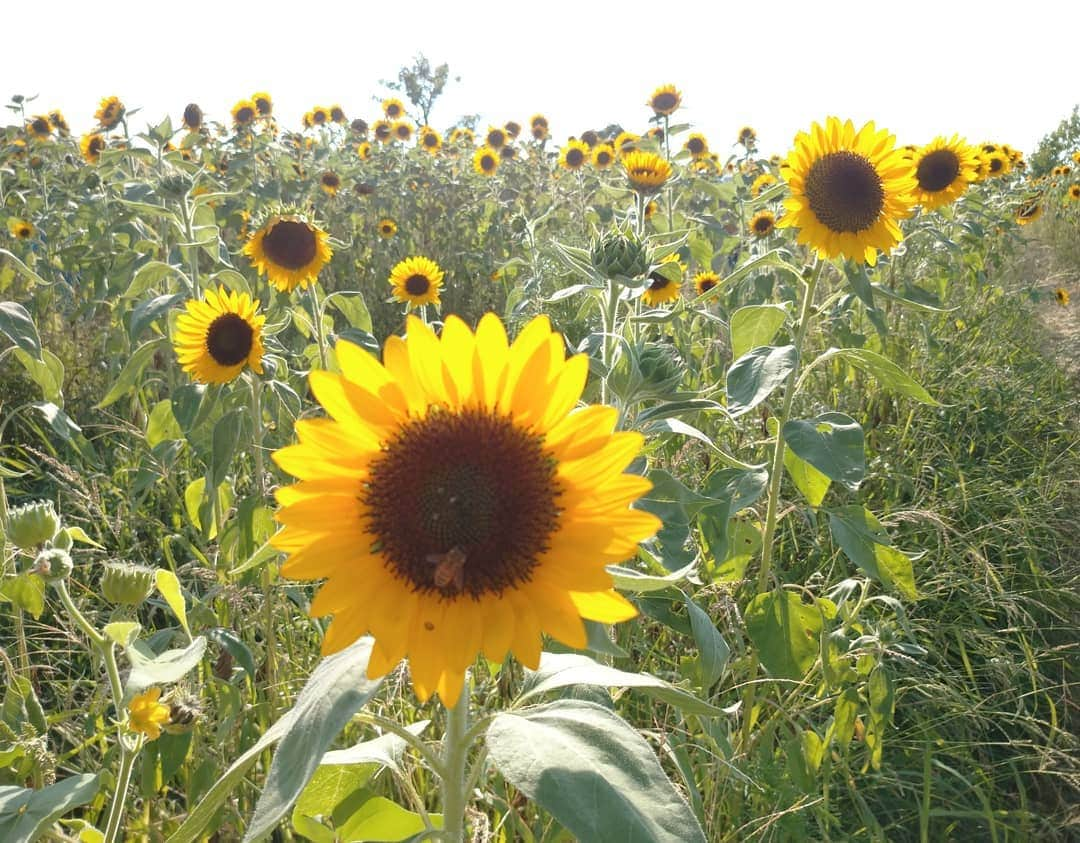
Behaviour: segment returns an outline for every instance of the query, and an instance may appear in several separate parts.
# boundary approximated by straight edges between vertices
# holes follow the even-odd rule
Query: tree
[[[428,59],[421,53],[414,58],[412,67],[403,67],[399,70],[397,81],[381,81],[381,84],[390,89],[404,94],[413,106],[420,111],[425,125],[430,125],[429,116],[438,97],[442,94],[449,79],[449,71],[448,64],[444,62],[433,69]],[[460,77],[454,77],[454,82],[460,82]]]
[[[1080,148],[1080,105],[1074,107],[1070,116],[1061,121],[1057,129],[1043,137],[1037,149],[1030,159],[1030,171],[1033,178],[1049,173],[1054,166],[1064,163],[1071,163],[1071,154]]]

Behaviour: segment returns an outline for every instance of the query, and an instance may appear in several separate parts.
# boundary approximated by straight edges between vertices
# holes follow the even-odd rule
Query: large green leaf
[[[813,665],[820,651],[820,638],[823,622],[818,606],[804,604],[797,593],[780,590],[757,595],[750,603],[744,614],[747,631],[757,650],[761,663],[774,677],[801,680]]]
[[[760,404],[779,386],[798,365],[798,353],[795,347],[790,345],[777,347],[766,346],[753,349],[736,360],[728,370],[727,381],[728,411],[734,416],[742,415]]]
[[[784,424],[783,431],[787,444],[795,454],[832,480],[838,482],[855,491],[865,476],[866,471],[863,430],[855,420],[845,414],[834,412],[827,412],[808,420],[793,420]]]
[[[197,666],[201,660],[206,648],[206,639],[199,635],[185,648],[168,650],[157,656],[142,642],[135,642],[126,651],[131,663],[131,669],[125,688],[125,697],[130,697],[153,685],[163,685],[177,681]]]
[[[487,731],[487,745],[493,762],[505,778],[551,814],[577,838],[592,843],[704,843],[705,837],[690,807],[667,778],[651,748],[638,732],[613,712],[593,703],[576,700],[563,700],[524,711],[497,714]]]
[[[834,349],[826,351],[815,360],[813,365],[835,356],[839,356],[857,368],[873,376],[884,388],[898,392],[926,404],[939,405],[937,401],[917,382],[900,367],[885,357],[868,349],[856,348]]]
[[[783,458],[784,466],[796,487],[812,507],[820,506],[832,482],[828,477],[808,462],[799,457],[796,453],[789,448],[785,448]]]
[[[730,648],[707,613],[696,604],[690,597],[686,597],[685,602],[690,620],[694,638],[698,646],[699,655],[698,660],[702,688],[707,690],[720,679],[727,665],[730,655]]]
[[[40,338],[34,322],[28,311],[21,305],[15,302],[7,301],[0,303],[0,330],[11,342],[34,358],[40,361],[42,356],[42,350]]]
[[[917,599],[918,595],[914,579],[912,560],[905,554],[893,547],[890,537],[871,511],[859,505],[852,505],[829,511],[831,533],[834,539],[851,561],[867,574],[888,588],[895,589],[909,599]]]
[[[138,386],[143,372],[152,360],[155,353],[168,342],[164,337],[149,341],[135,350],[119,374],[116,381],[94,409],[102,409],[107,407],[123,396],[130,390]]]
[[[65,813],[91,801],[98,791],[99,783],[97,774],[84,774],[69,777],[39,790],[8,786],[0,786],[0,839],[7,843],[32,843],[38,840],[57,819]]]
[[[372,794],[338,827],[336,839],[344,841],[368,841],[368,843],[394,843],[398,841],[408,840],[425,831],[426,827],[419,814],[409,811],[384,797]],[[433,826],[440,829],[443,824],[442,814],[428,814]]]
[[[739,359],[752,349],[768,345],[775,337],[787,318],[787,310],[779,305],[751,305],[737,309],[732,315],[730,323],[730,333],[733,359]]]

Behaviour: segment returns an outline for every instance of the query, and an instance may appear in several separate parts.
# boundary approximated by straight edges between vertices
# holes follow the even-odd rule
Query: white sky
[[[898,136],[898,143],[924,143],[937,134],[958,132],[972,142],[995,139],[1029,152],[1080,100],[1075,38],[1080,29],[1080,2],[910,0],[893,3],[783,0],[723,8],[719,2],[642,3],[638,0],[547,4],[410,0],[334,2],[244,3],[222,0],[65,2],[45,0],[20,13],[3,46],[0,101],[15,93],[41,95],[30,109],[62,108],[75,134],[89,130],[99,98],[112,94],[142,111],[131,120],[134,132],[170,113],[176,126],[185,103],[197,101],[210,118],[225,120],[234,101],[267,89],[283,126],[298,128],[301,113],[316,104],[342,103],[349,117],[375,118],[384,90],[377,84],[422,51],[433,63],[448,62],[453,80],[431,117],[440,131],[462,114],[477,112],[490,122],[521,121],[538,111],[548,115],[554,140],[614,122],[640,132],[651,114],[643,103],[655,87],[671,81],[682,90],[684,106],[675,117],[706,133],[713,151],[725,153],[741,124],[756,127],[762,153],[786,153],[796,132],[831,114],[861,122],[872,119]]]

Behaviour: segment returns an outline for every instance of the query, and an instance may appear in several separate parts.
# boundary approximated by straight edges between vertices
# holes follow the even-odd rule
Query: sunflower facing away
[[[108,131],[113,129],[120,124],[125,112],[125,107],[118,97],[111,96],[102,99],[94,116],[103,130]]]
[[[681,101],[681,94],[672,83],[656,88],[646,103],[652,108],[655,114],[663,116],[670,115],[679,108]]]
[[[628,180],[634,189],[643,194],[651,194],[659,191],[671,176],[672,172],[671,165],[662,157],[654,153],[641,151],[633,151],[623,155],[622,162]]]
[[[562,149],[559,156],[558,164],[565,169],[576,171],[581,169],[588,160],[591,153],[589,145],[583,141],[570,139]]]
[[[330,418],[301,420],[295,425],[300,443],[275,452],[276,464],[301,482],[278,490],[280,530],[272,544],[289,555],[282,572],[297,579],[327,579],[310,606],[312,616],[334,615],[322,645],[324,654],[335,653],[368,632],[375,638],[367,674],[377,679],[408,657],[413,687],[422,701],[437,693],[445,707],[457,704],[466,671],[480,652],[496,663],[512,652],[526,667],[538,667],[544,632],[576,649],[587,643],[582,618],[610,624],[635,616],[635,607],[614,591],[605,566],[629,558],[661,525],[653,515],[629,507],[652,485],[641,476],[623,473],[642,448],[641,434],[613,431],[618,411],[603,405],[574,410],[586,382],[588,360],[583,354],[565,360],[563,337],[553,332],[546,316],[534,317],[511,346],[499,317],[488,313],[474,334],[459,317],[448,316],[441,339],[416,317],[409,317],[406,340],[392,335],[385,344],[382,364],[358,346],[340,340],[335,348],[342,373],[312,372],[311,388]]]
[[[83,136],[80,141],[80,150],[85,160],[89,163],[97,163],[100,158],[101,153],[106,147],[105,137],[99,133],[92,133]]]
[[[142,734],[150,741],[156,740],[160,735],[163,727],[169,722],[171,714],[170,706],[160,702],[161,688],[153,687],[144,692],[134,696],[128,704],[128,727],[132,730]]]
[[[261,359],[263,354],[262,329],[266,317],[258,314],[259,301],[251,299],[249,295],[219,288],[217,292],[208,289],[203,300],[188,300],[185,312],[177,318],[174,345],[180,365],[196,382],[223,384],[235,379],[247,365],[258,374],[262,373]]]
[[[444,277],[444,273],[435,261],[421,256],[414,256],[401,261],[392,269],[389,279],[392,289],[392,294],[395,299],[414,307],[430,304],[440,305],[439,295]]]
[[[473,165],[476,172],[488,176],[494,175],[498,168],[500,160],[500,156],[497,150],[484,146],[476,150],[473,159]]]
[[[929,144],[917,150],[911,159],[917,185],[913,195],[917,203],[927,210],[940,207],[958,199],[977,178],[978,152],[955,134],[950,140],[939,136]]]
[[[875,265],[878,250],[890,251],[903,237],[897,220],[910,215],[914,182],[910,162],[894,147],[895,139],[885,130],[877,130],[871,121],[856,132],[851,120],[842,123],[837,117],[829,117],[824,127],[815,123],[809,133],[800,132],[780,171],[789,184],[789,196],[783,203],[788,212],[776,225],[799,228],[798,242],[810,246],[822,258],[833,258],[838,255]]]
[[[749,230],[758,238],[763,238],[772,233],[776,225],[775,215],[771,211],[763,210],[754,215],[749,224]]]
[[[200,106],[195,103],[190,103],[184,107],[182,118],[183,127],[189,131],[197,131],[203,126],[204,115]]]
[[[260,274],[266,274],[271,284],[283,292],[291,292],[297,287],[304,288],[313,283],[324,265],[329,261],[333,253],[329,243],[329,235],[299,215],[273,215],[248,241],[243,250]]]

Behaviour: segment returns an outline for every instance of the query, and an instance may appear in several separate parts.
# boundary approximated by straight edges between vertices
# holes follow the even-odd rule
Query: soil
[[[1035,307],[1035,315],[1045,329],[1043,333],[1045,354],[1055,359],[1064,370],[1080,382],[1080,267],[1065,265],[1057,256],[1049,244],[1032,238],[1017,268],[1025,286],[1033,285],[1041,296]],[[1055,298],[1055,291],[1059,288],[1065,289],[1071,299],[1067,306],[1060,305]]]

